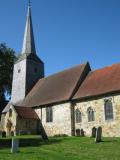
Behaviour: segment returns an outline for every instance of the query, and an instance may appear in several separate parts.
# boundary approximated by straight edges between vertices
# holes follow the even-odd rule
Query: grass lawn
[[[81,137],[63,137],[51,138],[50,137],[49,142],[44,142],[40,139],[37,138],[39,137],[35,137],[39,143],[36,144],[38,145],[33,144],[33,146],[20,147],[20,152],[15,154],[11,154],[10,152],[10,148],[1,148],[0,151],[0,160],[120,160],[120,138],[104,138],[102,143],[95,144],[93,138]],[[28,138],[32,138],[34,137],[30,137]],[[24,138],[26,137],[21,137]]]

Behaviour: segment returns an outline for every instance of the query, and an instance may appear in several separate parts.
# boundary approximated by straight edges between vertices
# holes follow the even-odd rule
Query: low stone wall
[[[31,146],[37,146],[41,143],[43,143],[43,140],[40,138],[20,138],[19,141],[19,145],[20,147]],[[12,139],[0,139],[0,149],[4,148],[8,148],[6,147],[11,148],[12,143]]]

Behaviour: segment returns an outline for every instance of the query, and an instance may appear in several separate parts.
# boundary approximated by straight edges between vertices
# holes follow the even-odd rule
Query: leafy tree
[[[1,104],[0,109],[2,105],[5,104],[6,98],[5,99],[5,94],[10,95],[11,93],[12,81],[13,65],[16,58],[15,53],[16,52],[12,49],[6,46],[6,44],[1,43],[0,46],[0,106]]]

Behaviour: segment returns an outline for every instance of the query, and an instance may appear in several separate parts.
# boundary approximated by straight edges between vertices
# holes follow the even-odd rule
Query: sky
[[[40,58],[44,61],[45,65],[45,74],[46,76],[80,64],[89,61],[92,69],[97,69],[120,62],[120,0],[31,0],[32,16],[34,33],[37,53]],[[24,32],[25,28],[26,16],[27,12],[28,0],[0,0],[0,43],[5,42],[9,47],[14,49],[17,53],[21,53]]]

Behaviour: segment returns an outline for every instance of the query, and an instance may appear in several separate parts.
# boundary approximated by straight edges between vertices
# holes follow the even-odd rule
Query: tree
[[[14,62],[16,58],[15,51],[12,49],[6,46],[6,44],[1,43],[0,46],[0,109],[1,107],[1,106],[5,104],[6,99],[5,94],[9,95],[11,94],[12,82],[13,66]]]

